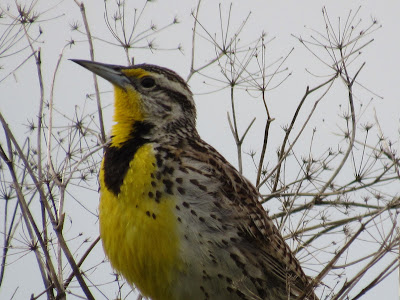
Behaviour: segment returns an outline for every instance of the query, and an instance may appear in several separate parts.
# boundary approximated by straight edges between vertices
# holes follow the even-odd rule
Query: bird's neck
[[[144,114],[140,104],[140,96],[135,90],[131,89],[127,90],[114,86],[114,114],[113,119],[115,123],[112,128],[111,135],[111,146],[119,148],[123,146],[127,141],[135,137],[135,131],[134,129],[144,121]]]
[[[195,122],[191,121],[186,118],[182,118],[174,120],[169,120],[166,116],[165,118],[151,119],[144,113],[141,104],[141,97],[139,93],[132,89],[122,89],[118,87],[114,87],[114,93],[115,97],[114,104],[114,115],[113,119],[116,123],[112,126],[110,147],[121,148],[129,142],[136,139],[142,142],[157,142],[161,144],[171,143],[173,144],[178,143],[180,139],[199,137],[195,128]]]

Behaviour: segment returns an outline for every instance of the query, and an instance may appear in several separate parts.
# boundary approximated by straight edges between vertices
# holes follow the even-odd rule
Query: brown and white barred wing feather
[[[225,164],[226,169],[226,175],[232,179],[231,184],[227,184],[222,187],[224,194],[230,197],[232,201],[237,202],[232,207],[237,207],[238,218],[242,218],[243,222],[243,230],[248,231],[261,246],[264,251],[264,255],[263,259],[268,269],[276,276],[289,283],[291,281],[293,286],[292,289],[302,291],[307,283],[307,279],[301,268],[299,263],[279,233],[272,220],[268,217],[259,200],[259,194],[255,187],[250,183],[233,168],[229,165]]]
[[[213,195],[219,203],[221,209],[227,216],[226,223],[222,215],[222,224],[228,224],[231,218],[241,225],[237,230],[243,241],[236,241],[239,253],[241,244],[245,243],[246,251],[253,247],[259,250],[254,257],[245,253],[241,256],[237,253],[238,259],[249,260],[257,260],[255,261],[247,261],[246,269],[251,270],[250,264],[254,264],[256,271],[261,264],[265,274],[254,274],[256,278],[260,283],[262,289],[262,280],[277,281],[284,282],[289,294],[295,297],[301,294],[307,285],[308,280],[299,263],[292,253],[259,201],[260,196],[256,188],[231,165],[211,146],[200,140],[189,142],[193,148],[201,151],[192,152],[192,159],[203,163],[203,170],[208,169],[207,172],[214,175],[214,182],[220,182],[219,190]],[[262,254],[259,253],[260,248],[263,250]]]

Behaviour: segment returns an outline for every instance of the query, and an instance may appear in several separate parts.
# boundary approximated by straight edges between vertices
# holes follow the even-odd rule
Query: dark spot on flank
[[[160,191],[156,191],[156,195],[155,200],[158,204],[159,203],[162,196],[162,193]]]
[[[153,198],[154,196],[153,192],[148,192],[148,194],[149,198]]]
[[[217,164],[217,162],[212,158],[210,158],[209,161],[210,164],[214,166],[218,165]]]
[[[203,191],[207,191],[207,187],[203,185],[198,185],[199,188]]]
[[[241,180],[238,174],[234,172],[232,173],[234,177],[234,181],[237,183],[241,183]]]
[[[190,203],[184,202],[183,201],[183,205],[185,208],[189,208],[190,205],[188,204]]]
[[[175,179],[177,183],[182,184],[183,180],[183,179],[179,177]]]
[[[239,258],[236,254],[230,253],[230,256],[234,261],[239,268],[244,269],[245,265],[241,262]]]
[[[174,171],[174,168],[170,167],[167,167],[167,165],[164,169],[164,173],[168,173],[168,174],[172,175]]]
[[[148,211],[146,211],[146,215],[150,217],[150,212]]]
[[[185,189],[181,187],[178,187],[177,189],[180,194],[183,195],[185,194]]]
[[[167,179],[164,179],[163,181],[165,188],[165,190],[167,193],[172,195],[173,194],[172,190],[173,184],[173,182]]]
[[[194,179],[190,179],[190,182],[195,185],[198,185],[199,184],[198,180]]]
[[[219,202],[215,201],[213,202],[216,207],[221,208],[221,204]]]
[[[187,174],[188,172],[188,170],[187,169],[183,167],[179,167],[179,170],[182,172]]]
[[[243,294],[240,290],[236,290],[236,294],[242,299],[247,299],[247,298],[244,293]],[[260,295],[262,295],[261,293]],[[264,296],[263,298],[265,298]]]
[[[159,154],[158,156],[157,154],[156,158],[157,166],[159,169],[163,164],[163,162]]]

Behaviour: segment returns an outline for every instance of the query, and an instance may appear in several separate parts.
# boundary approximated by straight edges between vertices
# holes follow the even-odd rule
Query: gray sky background
[[[359,61],[367,62],[358,81],[383,98],[383,100],[360,88],[355,105],[363,104],[368,107],[362,117],[373,124],[374,109],[384,134],[394,140],[398,139],[400,108],[399,54],[400,50],[400,2],[392,0],[380,1],[310,1],[261,1],[234,1],[232,8],[232,28],[237,28],[251,10],[251,17],[243,32],[243,38],[252,41],[263,31],[267,33],[267,39],[275,37],[267,48],[268,58],[271,62],[280,57],[285,56],[294,48],[294,52],[289,56],[286,65],[292,74],[281,87],[269,93],[272,115],[277,119],[273,125],[277,139],[282,133],[276,129],[287,123],[308,85],[313,86],[322,81],[305,72],[305,68],[318,74],[326,74],[328,70],[313,57],[292,35],[308,37],[313,33],[311,29],[323,31],[324,26],[321,8],[326,7],[332,22],[337,23],[337,17],[346,18],[350,10],[356,11],[361,6],[358,16],[363,22],[363,28],[370,24],[371,19],[376,19],[383,26],[364,41],[374,38],[374,42],[365,49]],[[44,33],[41,45],[44,67],[46,97],[49,97],[49,87],[57,59],[62,49],[71,36],[77,41],[75,46],[66,48],[56,84],[55,95],[56,108],[70,116],[76,105],[80,105],[91,87],[92,74],[65,59],[74,58],[89,59],[85,37],[71,32],[69,25],[77,20],[82,24],[78,8],[72,0],[64,0],[44,15],[42,19],[59,18],[40,24]],[[175,47],[181,43],[184,53],[178,51],[154,52],[139,49],[135,54],[135,63],[151,63],[171,68],[186,78],[189,71],[191,33],[193,22],[190,12],[195,8],[197,1],[158,1],[151,4],[143,19],[143,24],[150,24],[151,20],[160,26],[170,21],[176,15],[181,23],[168,30],[155,41],[161,47]],[[190,82],[198,108],[198,127],[201,137],[219,150],[232,164],[237,165],[236,149],[226,117],[226,112],[230,110],[229,94],[225,91],[212,94],[203,94],[213,89],[202,84],[205,78],[195,77]],[[38,85],[34,61],[30,60],[12,76],[0,83],[0,109],[8,119],[10,126],[22,136],[26,131],[27,120],[36,120],[38,97]],[[15,290],[19,286],[14,299],[28,299],[31,293],[42,290],[40,279],[31,277],[38,272],[31,255],[29,259],[20,258],[11,265],[0,293],[0,299],[10,299]],[[315,149],[325,149],[341,139],[334,134],[339,132],[337,121],[340,112],[339,103],[345,103],[342,93],[335,85],[325,99],[326,104],[318,112],[309,128],[317,127],[319,145]],[[259,149],[264,125],[264,111],[260,103],[249,97],[238,103],[241,116],[239,123],[241,133],[254,117],[258,118],[243,148],[244,152]],[[87,1],[86,6],[93,35],[111,40],[111,36],[104,23],[104,10],[103,1]],[[363,299],[398,299],[398,276],[395,272],[377,288],[368,293]],[[95,57],[98,62],[127,65],[123,51],[99,42],[95,42],[96,50]],[[218,2],[205,0],[200,11],[200,20],[212,34],[219,28]],[[198,50],[205,58],[196,62],[198,66],[212,58],[213,50],[206,41],[198,38]],[[19,55],[0,62],[4,69],[0,71],[1,79],[22,59]],[[87,233],[97,237],[97,224],[95,217],[80,221],[78,227],[87,228]],[[256,176],[251,158],[244,155],[245,175],[253,182]],[[89,192],[84,202],[91,210],[96,211],[98,199]],[[39,11],[53,7],[53,2],[41,0],[36,4]],[[110,130],[112,115],[111,106],[105,112],[106,129]],[[103,80],[99,79],[101,91],[111,91],[111,86]],[[103,94],[103,104],[112,104],[112,93]],[[229,0],[220,2],[225,16],[230,4]],[[71,211],[80,212],[79,205],[71,203]],[[1,0],[0,5],[3,9],[7,7],[7,1]],[[101,246],[97,248],[98,257],[102,258]],[[272,141],[271,150],[279,144],[278,139],[276,145]],[[215,86],[215,82],[206,80],[208,84]],[[15,4],[10,0],[10,8]],[[131,295],[129,299],[137,299]]]

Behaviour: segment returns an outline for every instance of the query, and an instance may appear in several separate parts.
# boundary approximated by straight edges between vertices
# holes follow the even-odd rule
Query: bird
[[[220,300],[295,299],[318,299],[309,287],[310,279],[305,274],[299,262],[260,203],[261,196],[255,186],[241,174],[214,148],[201,139],[196,128],[196,108],[192,93],[186,81],[174,71],[157,65],[145,64],[122,66],[75,59],[76,63],[110,82],[114,89],[114,113],[110,139],[105,146],[104,154],[99,173],[100,194],[99,213],[100,235],[104,250],[113,268],[144,296],[154,300],[179,300],[216,299]]]

